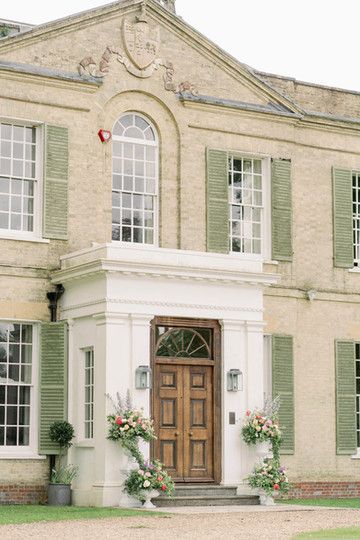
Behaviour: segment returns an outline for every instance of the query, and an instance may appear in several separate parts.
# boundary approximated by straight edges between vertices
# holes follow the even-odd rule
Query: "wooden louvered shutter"
[[[287,261],[292,261],[293,256],[292,233],[292,196],[291,173],[291,161],[282,159],[272,159],[271,193],[272,247],[272,257],[274,260]]]
[[[351,455],[356,453],[357,442],[356,437],[356,385],[355,362],[355,345],[353,341],[343,340],[345,341],[335,341],[336,375],[336,448],[337,454],[344,455]]]
[[[212,252],[225,253],[229,253],[229,213],[228,190],[228,157],[226,152],[217,150],[208,149],[207,152],[207,251]]]
[[[44,179],[44,196],[43,237],[51,239],[67,239],[68,229],[68,161],[69,157],[68,140],[68,129],[63,127],[45,125],[45,156]]]
[[[57,323],[43,323],[41,329],[40,376],[40,405],[39,438],[39,454],[57,454],[59,447],[49,439],[49,427],[55,421],[66,420],[67,416],[67,325],[63,322]]]
[[[349,268],[353,267],[354,256],[353,251],[353,233],[352,210],[352,175],[350,170],[333,168],[332,174],[333,178],[333,232],[334,254],[334,267]]]
[[[294,432],[294,378],[293,355],[293,336],[275,335],[272,338],[272,392],[273,398],[280,396],[280,407],[279,414],[280,426],[283,430],[283,440],[281,450],[281,454],[293,454],[295,449]]]

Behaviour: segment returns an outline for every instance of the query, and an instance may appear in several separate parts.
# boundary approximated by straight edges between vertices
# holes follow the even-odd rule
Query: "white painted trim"
[[[25,236],[23,231],[21,231],[21,234],[17,235],[16,234],[15,231],[10,231],[5,234],[3,234],[0,230],[0,240],[24,241],[29,242],[38,243],[42,243],[46,244],[50,243],[50,239],[39,238],[35,236],[32,235],[32,232],[29,236]],[[10,232],[14,232],[15,234],[9,234]]]
[[[39,384],[39,365],[40,343],[40,323],[31,321],[12,319],[0,319],[0,322],[3,322],[17,324],[27,324],[32,325],[33,329],[32,354],[32,384],[30,387],[30,419],[29,442],[29,446],[0,446],[0,459],[44,459],[38,455],[38,438]]]
[[[140,117],[150,125],[155,137],[155,141],[151,141],[146,139],[137,139],[124,136],[112,135],[112,141],[148,146],[156,148],[155,157],[155,192],[152,196],[154,205],[153,209],[154,211],[153,244],[129,242],[117,241],[115,240],[111,242],[115,244],[126,245],[131,244],[145,247],[150,246],[155,247],[159,247],[159,235],[160,231],[159,222],[159,218],[160,204],[159,200],[160,196],[159,182],[160,178],[160,151],[159,136],[156,128],[150,119],[145,115],[137,111],[126,111],[118,118],[114,124],[112,131],[119,120],[126,115],[134,115]],[[111,168],[112,190],[113,188],[113,180],[114,170],[113,172],[114,156],[112,151],[111,154]],[[144,174],[144,180],[146,179],[145,172]],[[122,156],[122,160],[125,160],[124,156]],[[131,230],[133,227],[131,224]]]

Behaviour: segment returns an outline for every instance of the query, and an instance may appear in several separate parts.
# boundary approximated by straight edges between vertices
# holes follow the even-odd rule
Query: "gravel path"
[[[360,526],[360,510],[328,509],[310,509],[279,511],[275,509],[262,512],[245,511],[222,513],[200,513],[174,514],[170,516],[126,518],[115,518],[99,520],[67,521],[52,523],[41,523],[22,525],[0,526],[0,540],[25,540],[29,539],[46,540],[72,540],[139,539],[143,540],[180,539],[202,539],[213,540],[217,539],[256,540],[266,540],[291,539],[295,533],[345,526]]]

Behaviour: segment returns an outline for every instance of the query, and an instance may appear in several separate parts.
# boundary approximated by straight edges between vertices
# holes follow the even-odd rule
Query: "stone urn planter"
[[[273,498],[272,494],[270,495],[264,491],[260,490],[259,493],[260,501],[260,505],[269,506],[274,506],[275,504],[274,498]]]
[[[142,507],[146,509],[152,509],[157,507],[151,502],[151,499],[153,499],[159,496],[159,491],[155,490],[142,490],[140,493],[140,499],[144,501]]]
[[[67,506],[71,504],[71,485],[65,484],[48,484],[48,505],[55,506]]]
[[[256,444],[255,449],[255,453],[257,457],[260,461],[262,461],[266,458],[273,458],[271,450],[270,442],[266,441],[259,443]]]

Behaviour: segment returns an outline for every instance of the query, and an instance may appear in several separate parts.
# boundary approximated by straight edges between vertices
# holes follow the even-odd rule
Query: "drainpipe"
[[[47,293],[47,297],[49,301],[49,305],[48,306],[50,311],[51,317],[51,322],[56,322],[57,320],[57,307],[58,301],[64,292],[65,290],[62,284],[58,284],[57,286],[56,284],[56,290],[53,292],[49,292]]]
[[[47,298],[49,301],[48,307],[50,311],[50,318],[51,322],[57,322],[57,311],[58,301],[64,292],[65,290],[62,284],[58,284],[55,291],[51,292],[47,292]],[[50,479],[51,477],[52,471],[55,467],[55,455],[50,455],[49,465],[50,467]]]

